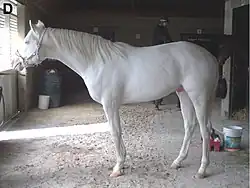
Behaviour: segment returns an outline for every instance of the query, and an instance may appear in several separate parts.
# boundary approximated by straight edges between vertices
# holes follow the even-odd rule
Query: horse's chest
[[[92,99],[99,103],[101,103],[102,93],[102,76],[98,76],[98,74],[89,74],[83,77],[83,78],[86,85],[89,93]]]
[[[101,103],[101,89],[100,87],[101,83],[97,84],[99,83],[90,83],[85,81],[85,83],[88,89],[88,91],[92,99],[99,103]]]

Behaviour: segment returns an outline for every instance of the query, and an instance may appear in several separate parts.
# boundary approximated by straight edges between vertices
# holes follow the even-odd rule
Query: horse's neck
[[[55,59],[58,60],[70,68],[82,77],[84,73],[87,69],[89,64],[86,59],[85,60],[83,56],[79,57],[73,55],[75,54],[70,53],[67,48],[65,48],[63,43],[64,42],[60,41],[60,37],[57,36],[50,33],[50,35],[46,37],[44,37],[44,42],[43,42],[47,48],[45,50],[45,58]],[[67,40],[71,40],[70,38]]]

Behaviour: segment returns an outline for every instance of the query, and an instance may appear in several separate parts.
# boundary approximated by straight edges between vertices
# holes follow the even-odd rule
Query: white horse
[[[23,47],[18,50],[13,60],[14,69],[20,71],[24,68],[37,65],[47,58],[59,60],[70,68],[83,78],[88,89],[89,94],[94,100],[102,105],[110,127],[112,137],[115,144],[117,161],[110,176],[115,177],[122,175],[125,160],[126,152],[125,146],[122,138],[122,134],[120,122],[119,109],[122,104],[134,103],[152,101],[163,97],[175,92],[177,88],[182,87],[184,91],[176,92],[181,102],[181,111],[183,116],[184,122],[185,133],[181,149],[178,156],[173,162],[171,168],[179,168],[182,162],[187,156],[191,138],[197,123],[200,125],[200,132],[203,140],[201,165],[195,177],[200,178],[204,178],[209,162],[209,141],[210,131],[212,126],[210,120],[211,104],[214,97],[218,79],[218,63],[215,57],[202,47],[188,42],[177,42],[147,47],[136,47],[120,42],[112,42],[101,37],[82,32],[64,29],[46,28],[43,23],[39,20],[37,24],[30,23],[30,30],[24,40]]]

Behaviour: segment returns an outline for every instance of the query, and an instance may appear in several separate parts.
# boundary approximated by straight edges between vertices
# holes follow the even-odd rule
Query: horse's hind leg
[[[182,91],[180,92],[176,92],[179,98],[180,102],[181,110],[184,122],[185,133],[181,149],[180,150],[178,157],[175,159],[171,166],[171,168],[179,168],[181,164],[182,161],[187,157],[190,143],[193,133],[197,123],[194,109],[192,102],[189,97],[186,91]]]
[[[160,110],[159,107],[160,104],[161,106],[163,99],[162,97],[161,99],[159,99],[154,101],[155,107],[157,110]]]
[[[200,127],[200,131],[202,138],[202,155],[201,164],[197,174],[195,177],[198,178],[204,178],[205,176],[206,170],[210,162],[209,157],[209,141],[211,129],[211,125],[210,118],[212,104],[211,106],[212,99],[213,96],[208,96],[212,93],[207,92],[209,91],[199,90],[201,91],[194,92],[194,91],[190,94],[189,95],[191,100],[192,100],[195,110],[197,119],[199,123]]]

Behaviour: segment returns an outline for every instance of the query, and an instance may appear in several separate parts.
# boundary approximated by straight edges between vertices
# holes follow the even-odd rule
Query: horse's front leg
[[[126,150],[122,137],[122,132],[120,123],[119,110],[119,106],[116,101],[111,101],[109,102],[107,101],[103,103],[103,108],[107,118],[108,122],[110,126],[110,130],[113,140],[114,144],[115,142],[116,156],[116,160],[117,160],[116,164],[113,169],[113,172],[109,175],[112,177],[117,177],[123,174],[122,173],[122,172],[124,165],[126,154]]]

